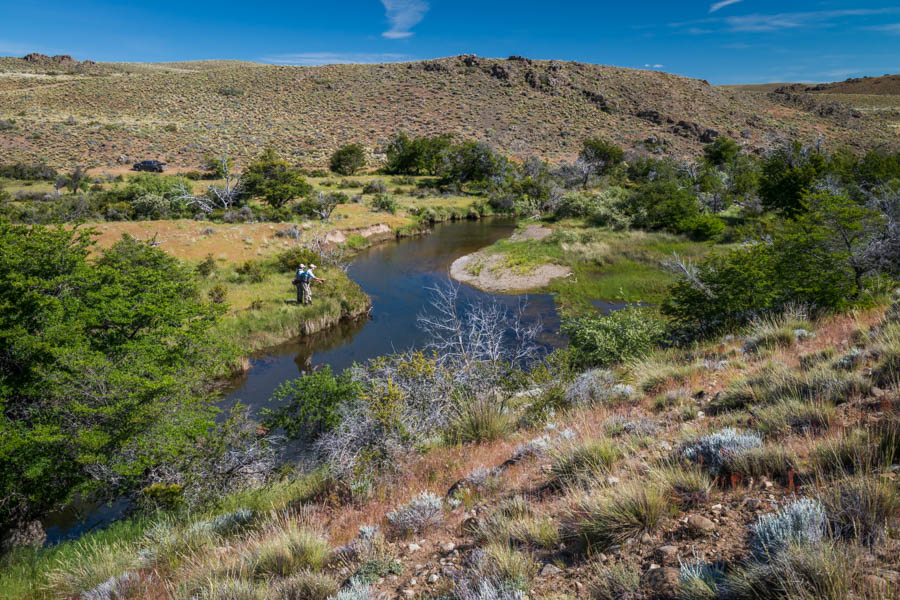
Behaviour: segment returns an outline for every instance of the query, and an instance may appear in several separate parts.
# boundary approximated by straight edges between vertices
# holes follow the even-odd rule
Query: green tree
[[[812,188],[816,180],[824,174],[827,166],[825,157],[817,150],[804,146],[799,142],[794,142],[775,151],[763,161],[759,186],[759,193],[765,208],[780,211],[790,218],[804,211],[802,199]]]
[[[705,161],[710,165],[720,167],[733,163],[737,158],[740,152],[740,146],[733,140],[726,136],[719,136],[711,143],[706,145],[703,150]]]
[[[384,170],[390,174],[397,174],[418,175],[422,174],[435,175],[441,174],[445,166],[447,155],[451,147],[451,137],[446,134],[435,136],[412,139],[405,133],[401,132],[394,136],[385,148],[386,160]]]
[[[420,161],[420,157],[414,145],[414,141],[404,132],[400,132],[393,137],[387,145],[385,149],[386,161],[384,169],[389,174],[406,174],[413,175],[418,174],[420,170],[423,166]]]
[[[448,180],[461,184],[472,182],[486,182],[503,176],[508,167],[508,162],[506,158],[496,153],[485,142],[467,141],[452,147],[447,157],[448,163],[445,176]]]
[[[346,144],[333,153],[330,160],[330,169],[334,172],[343,175],[353,175],[360,170],[365,167],[366,160],[364,148],[359,144]]]
[[[685,232],[690,228],[689,224],[699,213],[699,206],[695,197],[690,191],[682,187],[676,181],[661,181],[642,185],[633,193],[629,203],[634,216],[636,226],[654,230],[662,229],[677,233]]]
[[[792,303],[804,304],[815,311],[840,310],[850,306],[863,290],[866,275],[877,272],[866,255],[870,240],[884,230],[885,222],[881,215],[844,197],[824,193],[806,196],[803,204],[809,209],[794,219],[778,224],[767,237],[720,255],[715,255],[694,266],[684,265],[682,276],[671,289],[661,310],[683,329],[706,334],[739,327],[760,314],[780,310]]]
[[[227,155],[222,156],[208,155],[203,158],[202,168],[206,173],[205,177],[211,179],[224,179],[229,172],[233,171],[233,160]]]
[[[603,175],[608,174],[614,167],[623,162],[624,158],[624,151],[614,143],[596,137],[584,139],[578,159],[587,167],[584,172],[583,187],[587,187],[590,175],[594,174]]]
[[[269,148],[245,169],[242,176],[243,190],[252,197],[262,197],[273,208],[279,209],[292,199],[309,194],[312,190],[312,186],[306,182],[305,178],[284,160],[278,157],[273,149]]]
[[[202,387],[211,377],[225,374],[235,351],[211,335],[210,329],[224,309],[201,301],[191,270],[149,243],[126,237],[91,260],[92,232],[59,228],[15,226],[0,220],[0,498],[0,529],[15,520],[34,516],[70,498],[77,492],[118,492],[141,483],[155,469],[190,451],[211,426],[213,410]]]

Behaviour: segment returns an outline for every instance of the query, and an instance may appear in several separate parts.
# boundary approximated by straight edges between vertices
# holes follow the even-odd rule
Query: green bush
[[[236,272],[243,277],[242,278],[251,283],[260,283],[265,280],[265,274],[262,267],[258,262],[252,261],[245,261],[244,263],[236,268]]]
[[[317,436],[336,427],[340,422],[339,407],[342,403],[354,399],[362,390],[346,371],[335,376],[328,365],[324,368],[297,379],[282,383],[273,394],[272,401],[279,405],[277,409],[264,411],[264,424],[269,428],[282,427],[289,439],[299,439]]]
[[[387,212],[393,214],[398,210],[398,204],[395,198],[389,194],[385,193],[379,193],[372,199],[372,207],[376,210],[382,212]]]
[[[562,198],[555,211],[555,217],[559,219],[563,218],[578,217],[586,217],[595,213],[598,208],[598,201],[595,197],[585,194],[571,194]]]
[[[815,312],[844,309],[860,296],[871,265],[860,258],[868,244],[884,225],[878,215],[848,199],[827,194],[806,196],[807,212],[790,221],[777,224],[767,237],[721,254],[715,254],[693,267],[674,284],[662,308],[663,313],[673,318],[678,326],[698,334],[708,334],[741,326],[762,314],[778,312],[788,305],[798,304],[807,306]]]
[[[725,229],[725,224],[719,217],[709,214],[699,214],[682,222],[681,227],[691,238],[700,241],[717,239]]]
[[[569,337],[573,360],[579,365],[609,365],[630,358],[642,355],[663,339],[665,325],[655,312],[648,309],[637,307],[630,307],[606,315],[564,319],[561,328],[562,332]]]
[[[664,230],[676,233],[682,233],[689,231],[691,222],[699,216],[699,205],[694,195],[688,190],[673,181],[656,181],[638,187],[629,200],[629,207],[634,219],[635,226],[652,230]]]
[[[274,257],[273,262],[276,269],[280,272],[295,272],[301,264],[319,263],[320,264],[324,262],[319,255],[312,251],[302,247],[294,247],[280,253]]]

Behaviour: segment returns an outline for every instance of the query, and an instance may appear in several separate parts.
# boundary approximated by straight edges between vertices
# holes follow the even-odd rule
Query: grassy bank
[[[368,309],[369,300],[356,283],[337,267],[320,266],[316,273],[327,282],[313,284],[313,303],[309,305],[297,304],[296,288],[291,284],[295,270],[277,259],[251,261],[236,265],[214,260],[215,269],[203,278],[202,293],[227,303],[229,310],[218,326],[220,335],[236,343],[245,355],[302,335],[308,335],[335,325],[342,319],[361,315]]]
[[[651,233],[640,231],[617,232],[591,227],[580,221],[569,220],[542,225],[552,229],[552,233],[541,239],[527,239],[517,238],[501,240],[485,250],[490,253],[503,254],[503,267],[524,273],[543,264],[555,264],[569,267],[573,273],[571,277],[556,279],[544,289],[557,295],[560,306],[577,309],[589,308],[591,299],[633,302],[660,303],[674,276],[665,268],[664,263],[672,259],[673,253],[689,258],[699,258],[716,249],[711,243],[695,242],[683,237],[665,233]]]

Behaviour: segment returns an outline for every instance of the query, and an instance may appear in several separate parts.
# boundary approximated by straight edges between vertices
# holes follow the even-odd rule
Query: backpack
[[[311,279],[311,274],[307,271],[298,269],[296,276],[295,281],[302,284],[305,283],[309,283]]]

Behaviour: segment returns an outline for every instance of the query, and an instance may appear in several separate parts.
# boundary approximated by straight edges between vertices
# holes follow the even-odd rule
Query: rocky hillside
[[[415,63],[294,67],[224,61],[154,64],[116,64],[31,55],[25,58],[0,58],[0,151],[9,159],[46,160],[55,166],[108,166],[144,158],[160,158],[176,166],[194,166],[205,153],[227,151],[243,161],[270,145],[304,165],[322,165],[330,150],[354,140],[368,147],[375,161],[381,144],[400,129],[416,135],[451,132],[463,137],[483,139],[517,158],[536,153],[553,162],[572,157],[586,135],[604,135],[631,149],[688,156],[718,135],[731,135],[753,148],[764,147],[777,137],[813,138],[822,135],[835,145],[848,144],[858,149],[897,141],[876,115],[843,110],[822,110],[814,103],[792,102],[665,73],[559,61],[538,61],[517,57],[501,60],[467,55]]]

